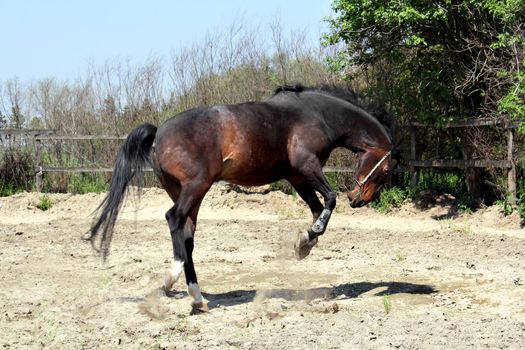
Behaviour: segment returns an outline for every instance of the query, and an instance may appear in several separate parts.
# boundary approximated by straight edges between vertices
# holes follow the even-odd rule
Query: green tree
[[[508,115],[521,122],[521,131],[525,131],[525,22],[525,0],[479,0],[457,1],[450,0],[436,1],[408,0],[334,0],[332,5],[335,15],[329,19],[330,30],[324,37],[325,44],[338,47],[337,54],[330,59],[332,69],[342,72],[345,78],[352,79],[364,85],[368,93],[388,101],[392,110],[404,121],[414,119],[430,123],[439,123],[462,118],[493,117]]]

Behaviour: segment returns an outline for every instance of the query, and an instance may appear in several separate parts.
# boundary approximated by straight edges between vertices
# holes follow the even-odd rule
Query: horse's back
[[[296,116],[288,110],[263,102],[254,102],[234,105],[221,105],[190,110],[182,113],[165,122],[158,130],[156,144],[156,155],[161,167],[175,168],[180,167],[189,168],[186,172],[194,175],[200,171],[207,172],[217,180],[221,179],[234,183],[249,185],[268,183],[283,177],[288,164],[287,149],[289,134]]]
[[[288,166],[287,145],[293,116],[287,115],[287,111],[281,110],[266,103],[246,103],[244,104],[214,107],[213,111],[218,114],[221,139],[221,146],[222,166],[220,178],[227,181],[243,185],[258,185],[275,181],[283,177]]]

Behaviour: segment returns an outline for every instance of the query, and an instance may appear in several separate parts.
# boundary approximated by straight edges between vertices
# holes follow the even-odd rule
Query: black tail
[[[146,165],[151,165],[150,152],[158,129],[153,125],[146,123],[132,130],[121,147],[118,153],[110,186],[109,192],[96,210],[101,211],[100,216],[94,222],[89,232],[83,238],[90,241],[95,249],[101,253],[104,261],[108,255],[113,233],[114,226],[125,194],[133,178],[137,179],[141,179]],[[95,240],[100,233],[102,233],[99,249],[95,247]]]

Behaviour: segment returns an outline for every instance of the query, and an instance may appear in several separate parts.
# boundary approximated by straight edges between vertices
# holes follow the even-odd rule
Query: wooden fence
[[[500,160],[484,159],[457,159],[453,160],[447,159],[419,160],[417,149],[416,128],[429,127],[419,123],[413,123],[409,125],[411,140],[411,156],[407,167],[401,165],[401,169],[410,171],[413,184],[417,184],[419,168],[461,168],[465,169],[474,168],[500,168],[507,169],[507,176],[508,190],[516,199],[516,171],[513,156],[515,132],[518,123],[510,123],[502,121],[488,120],[476,120],[472,121],[463,121],[444,125],[445,128],[458,128],[503,125],[507,135],[507,159]],[[35,173],[35,182],[37,190],[41,192],[43,173],[62,172],[76,173],[89,172],[93,173],[100,172],[112,172],[114,168],[106,167],[59,167],[42,165],[42,143],[51,140],[124,140],[127,136],[89,135],[59,135],[53,130],[19,130],[8,129],[0,131],[0,137],[3,139],[20,135],[28,137],[34,145],[35,151],[35,161],[37,165]],[[354,168],[336,167],[324,167],[324,172],[353,172]]]
[[[35,184],[38,192],[41,192],[42,187],[43,175],[45,172],[52,173],[83,173],[87,172],[91,173],[106,172],[112,172],[114,167],[87,167],[83,166],[77,167],[68,167],[46,166],[42,165],[42,142],[50,140],[54,141],[61,140],[125,140],[126,136],[91,135],[58,135],[53,132],[48,134],[38,135],[34,137],[35,147],[35,158],[37,166],[37,169],[35,177]],[[151,169],[147,169],[147,171],[151,171]]]
[[[20,137],[26,137],[34,147],[35,153],[34,155],[36,167],[35,172],[35,183],[37,191],[41,193],[44,173],[88,173],[109,172],[113,172],[113,167],[90,167],[84,166],[74,167],[52,166],[44,165],[42,159],[43,142],[47,141],[72,140],[124,140],[126,136],[92,135],[58,135],[55,130],[43,129],[36,129],[32,130],[22,129],[6,129],[0,131],[0,136],[5,143],[10,139]]]
[[[417,143],[417,128],[425,128],[430,126],[420,123],[411,123],[409,127],[410,131],[411,147],[411,156],[408,165],[413,185],[417,184],[419,173],[418,168],[461,168],[467,171],[470,168],[498,168],[507,169],[507,189],[514,201],[517,197],[516,188],[516,170],[513,158],[515,133],[515,129],[518,127],[518,123],[510,122],[506,120],[479,119],[477,120],[466,120],[443,125],[443,128],[465,128],[476,127],[499,126],[503,127],[507,136],[507,158],[502,160],[482,159],[468,159],[468,155],[463,159],[444,159],[418,160]],[[473,187],[479,184],[472,184]]]

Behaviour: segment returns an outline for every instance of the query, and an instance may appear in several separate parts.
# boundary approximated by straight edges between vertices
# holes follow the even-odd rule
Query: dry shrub
[[[35,167],[31,151],[27,148],[7,148],[1,151],[0,168],[0,196],[7,196],[22,191],[27,191],[31,190],[34,184]]]

